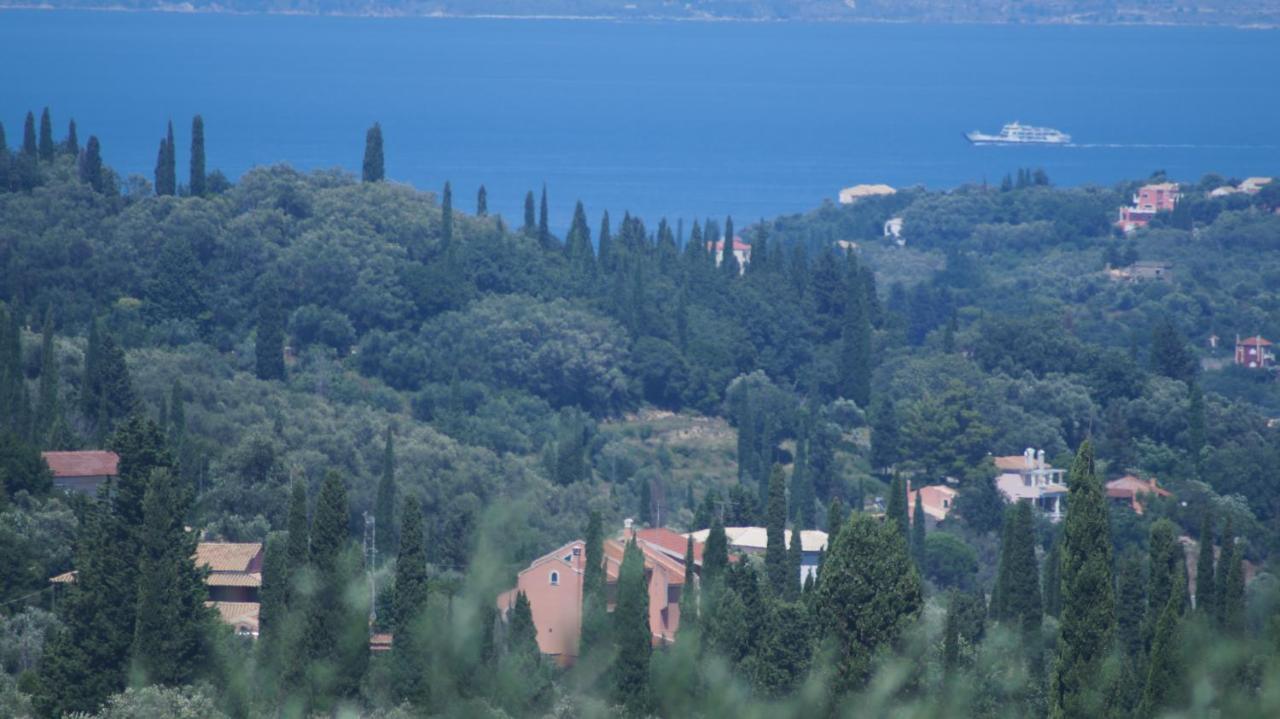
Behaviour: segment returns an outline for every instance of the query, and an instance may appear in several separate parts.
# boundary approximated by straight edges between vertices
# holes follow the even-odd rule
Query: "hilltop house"
[[[741,237],[735,236],[732,241],[733,253],[738,263],[740,274],[745,272],[746,265],[750,263],[752,246],[744,242]],[[716,266],[719,267],[722,263],[723,259],[724,239],[714,243],[706,242],[707,251],[713,255]]]
[[[1138,515],[1143,514],[1144,508],[1142,497],[1149,496],[1168,497],[1172,496],[1170,492],[1158,486],[1157,480],[1153,478],[1145,480],[1130,474],[1106,483],[1107,498],[1116,504],[1129,507]]]
[[[840,204],[851,204],[865,197],[869,197],[884,196],[896,194],[896,189],[886,184],[861,184],[841,189],[838,194],[838,199]]]
[[[207,604],[215,609],[223,622],[233,627],[237,635],[257,638],[259,631],[259,593],[262,579],[263,547],[262,543],[240,543],[200,542],[197,547],[194,557],[197,566],[210,569],[206,581],[209,597]],[[49,581],[56,586],[75,582],[77,573],[73,571],[52,577]]]
[[[1021,455],[993,457],[998,474],[995,480],[997,487],[1009,502],[1028,501],[1055,523],[1065,517],[1067,490],[1065,479],[1066,471],[1046,464],[1043,449],[1037,451],[1029,448]]]
[[[61,490],[94,495],[102,483],[118,475],[119,458],[113,451],[57,451],[43,452],[42,456],[53,474],[54,486]]]
[[[1126,234],[1145,226],[1160,212],[1169,212],[1175,209],[1180,195],[1178,183],[1160,183],[1142,186],[1133,198],[1131,206],[1122,207],[1119,212],[1119,220],[1114,224]]]
[[[577,657],[581,630],[585,563],[585,541],[574,540],[535,560],[518,574],[516,586],[500,595],[497,601],[498,608],[505,615],[514,605],[518,592],[524,592],[529,601],[540,651],[562,666],[571,665]],[[608,610],[612,611],[616,595],[616,586],[626,544],[633,536],[642,553],[649,590],[649,618],[653,645],[658,646],[673,642],[680,624],[679,603],[685,582],[695,580],[685,576],[683,561],[687,540],[679,534],[664,528],[634,530],[628,520],[626,528],[618,536],[604,540],[606,591]],[[695,565],[700,567],[701,547],[695,543]]]
[[[926,528],[931,529],[944,520],[955,506],[955,502],[958,492],[953,488],[944,484],[924,486],[914,490],[909,488],[907,495],[907,505],[910,519],[914,523],[914,511],[917,495],[919,495],[926,522]]]
[[[763,555],[767,547],[767,530],[763,527],[726,527],[725,532],[729,550],[749,555]],[[816,530],[802,530],[800,534],[801,544],[801,558],[800,581],[804,581],[808,576],[816,572],[819,554],[827,547],[828,533]],[[689,534],[700,544],[705,543],[709,534],[710,529],[704,529]],[[789,529],[784,535],[786,546],[790,547],[791,533]]]
[[[1275,366],[1275,354],[1269,349],[1273,344],[1259,335],[1242,339],[1237,335],[1234,361],[1235,365],[1255,369],[1268,369]]]

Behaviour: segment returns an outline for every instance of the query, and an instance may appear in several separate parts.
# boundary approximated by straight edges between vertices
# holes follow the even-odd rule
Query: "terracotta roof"
[[[1145,494],[1154,494],[1161,497],[1171,497],[1172,493],[1158,486],[1157,480],[1153,478],[1144,480],[1133,475],[1128,475],[1106,483],[1106,493],[1109,498],[1128,500],[1135,513],[1141,515],[1144,510],[1140,497]]]
[[[682,560],[687,550],[687,537],[667,528],[645,528],[636,531],[639,539],[657,546],[678,557]],[[701,564],[704,547],[702,543],[695,539],[693,550],[695,563]]]
[[[75,583],[77,573],[74,571],[69,571],[50,578],[48,581],[52,583],[63,584]]]
[[[1271,346],[1273,343],[1259,336],[1255,336],[1239,340],[1237,340],[1237,345],[1250,346]]]
[[[206,580],[206,585],[211,586],[242,587],[260,587],[262,583],[261,575],[257,573],[229,572],[211,572]]]
[[[244,628],[256,636],[258,633],[260,604],[255,602],[230,602],[213,601],[206,602],[206,606],[211,606],[217,611],[222,621],[237,628]]]
[[[659,567],[665,570],[671,584],[682,585],[685,580],[683,561],[673,557],[659,545],[650,543],[638,537],[637,544],[643,554],[646,569],[652,570]],[[614,539],[606,539],[604,543],[605,565],[607,581],[617,581],[625,550],[625,537],[621,537]]]
[[[1026,464],[1026,459],[1024,455],[1012,455],[1008,456],[997,456],[993,458],[996,468],[1003,470],[1020,470],[1027,469]]]
[[[92,450],[94,451],[65,451],[43,452],[42,455],[54,476],[60,478],[104,476],[116,476],[118,472],[119,456],[113,452]]]
[[[741,237],[735,236],[733,239],[733,251],[750,251],[751,245],[743,241]],[[724,241],[720,240],[713,244],[709,242],[706,243],[708,251],[713,249],[718,252],[723,251]]]
[[[370,636],[369,645],[370,651],[377,652],[383,652],[391,650],[393,643],[393,635],[389,633],[375,633]]]
[[[917,494],[921,496],[922,510],[928,515],[939,521],[945,519],[954,506],[954,502],[958,492],[954,489],[945,485],[928,485],[908,492],[908,511],[913,511]]]
[[[195,557],[197,566],[207,566],[214,572],[246,572],[254,560],[262,551],[262,543],[237,543],[203,542],[198,544]]]

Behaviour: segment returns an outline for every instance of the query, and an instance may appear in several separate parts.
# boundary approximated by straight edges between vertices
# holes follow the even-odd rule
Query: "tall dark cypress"
[[[379,182],[385,178],[384,163],[383,137],[380,123],[376,122],[367,130],[362,167],[362,182]]]
[[[388,558],[396,551],[397,541],[397,533],[395,525],[396,502],[398,493],[395,477],[395,458],[393,428],[388,426],[385,433],[382,472],[376,494],[374,515],[377,550],[381,557]]]
[[[774,464],[770,472],[768,484],[766,510],[766,550],[765,555],[766,575],[774,596],[783,597],[787,595],[788,584],[799,580],[795,577],[788,577],[785,538],[787,509],[784,473],[780,465]]]
[[[208,594],[205,584],[205,570],[196,567],[194,559],[198,535],[184,528],[191,505],[190,492],[179,485],[179,480],[171,470],[161,468],[151,474],[143,504],[143,524],[141,528],[136,619],[133,646],[133,671],[147,682],[171,686],[190,683],[207,663],[208,648],[206,641],[212,622],[211,610],[205,606]]]
[[[79,154],[80,148],[75,119],[69,120],[67,135],[63,145],[63,151],[68,155],[74,158]]]
[[[921,493],[917,490],[912,514],[911,529],[911,547],[912,556],[919,568],[923,571],[924,562],[926,531],[926,516],[923,509]]]
[[[1153,639],[1160,616],[1168,602],[1171,594],[1185,594],[1185,586],[1175,586],[1175,576],[1186,576],[1177,574],[1179,565],[1183,564],[1183,555],[1177,539],[1178,530],[1168,519],[1159,519],[1150,528],[1148,544],[1149,554],[1146,620],[1144,624],[1144,639],[1148,646]]]
[[[41,370],[33,435],[37,444],[43,445],[49,439],[51,431],[61,412],[59,396],[59,381],[54,340],[54,328],[52,307],[46,312],[41,345]]]
[[[551,236],[549,228],[547,189],[545,183],[542,188],[538,219],[538,235],[539,243],[544,247],[549,247],[551,243]]]
[[[583,614],[580,639],[579,655],[589,662],[607,654],[610,634],[610,625],[607,607],[604,547],[604,535],[601,516],[597,510],[590,513],[584,541],[583,600]]]
[[[724,525],[719,515],[715,515],[703,551],[703,578],[709,586],[721,580],[729,567],[728,546]]]
[[[368,663],[367,609],[348,598],[362,594],[357,589],[361,584],[358,556],[348,534],[349,511],[346,488],[338,474],[330,470],[317,497],[311,533],[310,566],[314,576],[314,590],[307,602],[307,670],[309,681],[308,704],[313,711],[329,711],[337,700],[355,698]]]
[[[272,532],[265,542],[259,597],[259,632],[256,644],[258,659],[257,665],[262,681],[259,689],[265,693],[274,693],[279,684],[279,677],[284,657],[288,656],[285,650],[287,633],[284,628],[290,616],[288,605],[288,584],[290,576],[286,553],[287,538],[283,532]]]
[[[428,599],[427,557],[421,507],[415,497],[408,497],[404,503],[401,531],[402,538],[396,563],[393,627],[393,679],[397,695],[420,706],[425,706],[430,696],[427,679],[429,653],[425,612]]]
[[[651,699],[649,680],[649,667],[652,650],[652,636],[649,621],[649,600],[644,568],[644,556],[633,538],[627,545],[619,572],[616,607],[614,612],[616,657],[613,669],[613,683],[612,700],[624,707],[631,716],[648,716]]]
[[[1243,568],[1243,547],[1236,539],[1232,518],[1228,517],[1222,536],[1221,557],[1217,571],[1218,583],[1215,598],[1219,624],[1222,630],[1234,636],[1239,636],[1244,629],[1245,615],[1245,584]]]
[[[159,146],[154,174],[154,189],[157,196],[163,196],[167,194],[166,189],[166,180],[165,169],[167,165],[168,145],[165,139],[161,138]]]
[[[286,528],[285,561],[286,572],[284,579],[286,602],[291,610],[296,610],[301,606],[300,597],[294,586],[294,577],[309,563],[310,549],[310,524],[308,514],[308,501],[305,481],[295,479],[291,486]]]
[[[21,148],[21,155],[32,160],[38,159],[38,147],[34,114],[28,110],[24,123],[24,127],[23,142]]]
[[[871,326],[866,299],[866,291],[855,259],[850,255],[847,262],[845,297],[845,314],[841,332],[840,379],[840,389],[842,396],[852,400],[860,407],[868,407],[870,403],[871,377]]]
[[[787,562],[786,570],[787,574],[786,585],[786,596],[788,600],[794,600],[799,598],[801,586],[801,571],[803,564],[803,546],[801,530],[794,525],[791,530],[787,551]]]
[[[607,210],[602,215],[601,224],[598,239],[598,263],[603,273],[611,272],[616,267],[616,252],[613,246],[613,239],[611,233],[609,214]]]
[[[206,163],[204,125],[202,116],[197,115],[193,118],[192,128],[189,191],[191,196],[199,197],[206,193]]]
[[[257,378],[265,380],[283,380],[286,375],[283,352],[285,339],[285,322],[284,311],[280,304],[280,293],[268,286],[261,294],[258,303],[255,348],[255,364]]]
[[[522,231],[526,234],[531,236],[537,231],[537,224],[534,193],[531,190],[527,192],[524,203],[524,219]]]
[[[49,108],[45,107],[41,115],[39,133],[38,149],[39,159],[43,162],[51,162],[54,158],[56,154],[56,146],[53,137],[52,121]]]
[[[106,178],[102,160],[100,143],[97,137],[91,135],[88,140],[84,151],[79,159],[78,174],[79,180],[99,192],[103,192],[106,187]]]
[[[483,183],[479,188],[477,194],[477,200],[476,213],[477,217],[483,217],[487,216],[487,191]]]
[[[1087,439],[1080,447],[1069,473],[1068,513],[1064,524],[1061,563],[1062,586],[1059,647],[1050,688],[1050,716],[1056,719],[1066,717],[1095,716],[1099,713],[1101,698],[1096,681],[1107,653],[1111,650],[1116,624],[1116,612],[1111,567],[1112,548],[1107,503],[1095,470],[1092,443]]]
[[[1147,663],[1148,668],[1139,716],[1152,717],[1160,715],[1163,708],[1184,706],[1188,693],[1188,683],[1185,676],[1185,663],[1182,654],[1181,627],[1184,596],[1181,592],[1173,592],[1163,607],[1159,609],[1149,659]],[[1180,566],[1175,570],[1173,580],[1178,583],[1185,583],[1185,568]]]
[[[679,629],[683,636],[699,627],[699,588],[697,582],[697,564],[695,560],[695,546],[693,536],[688,536],[684,561],[684,580],[679,603]]]
[[[451,253],[453,249],[453,208],[451,184],[446,181],[443,189],[441,207],[441,243],[443,248],[446,253]]]
[[[896,523],[896,528],[902,535],[905,541],[909,536],[909,527],[906,488],[903,479],[899,477],[895,477],[890,484],[889,493],[886,504],[886,521],[892,521]]]
[[[1214,521],[1211,507],[1205,508],[1199,535],[1199,551],[1196,569],[1195,609],[1206,616],[1212,618],[1216,616],[1215,604],[1216,594],[1214,545],[1215,547]]]
[[[167,195],[171,196],[176,194],[176,152],[172,121],[167,124],[167,135],[162,140],[156,172],[156,189],[157,195]]]

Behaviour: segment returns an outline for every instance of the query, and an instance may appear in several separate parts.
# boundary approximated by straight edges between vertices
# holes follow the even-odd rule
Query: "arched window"
[[[553,586],[558,586],[559,582],[559,573],[556,571],[552,571],[549,576],[550,584]]]

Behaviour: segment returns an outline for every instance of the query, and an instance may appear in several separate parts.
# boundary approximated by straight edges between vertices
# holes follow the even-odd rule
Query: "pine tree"
[[[531,190],[527,192],[524,203],[524,215],[523,232],[529,236],[533,236],[537,229],[537,224],[534,193]]]
[[[104,192],[106,188],[106,178],[103,166],[100,143],[96,136],[91,135],[88,140],[84,151],[79,159],[78,168],[78,177],[81,182],[88,185],[97,192]]]
[[[1214,520],[1211,507],[1205,507],[1199,537],[1199,554],[1197,562],[1195,603],[1195,609],[1206,616],[1212,618],[1216,616],[1216,597],[1214,543]]]
[[[395,459],[393,430],[389,425],[386,430],[381,478],[378,485],[375,503],[374,518],[378,553],[384,557],[389,557],[395,552],[397,547],[395,525],[397,494],[397,487],[395,477]]]
[[[796,577],[789,577],[787,571],[787,561],[785,541],[786,517],[786,495],[784,473],[780,465],[774,464],[769,477],[766,511],[766,527],[767,543],[765,555],[766,576],[774,596],[786,597],[788,585],[797,581]]]
[[[68,126],[68,133],[63,145],[63,151],[69,156],[74,158],[78,156],[80,149],[78,138],[76,123],[74,119],[70,119]],[[3,142],[0,142],[0,146],[2,146]]]
[[[616,657],[613,669],[613,701],[622,706],[633,716],[646,716],[650,705],[649,674],[650,656],[652,652],[648,589],[645,578],[643,554],[633,538],[626,547],[617,582],[617,599],[614,614]]]
[[[38,149],[35,120],[34,114],[28,110],[24,123],[24,128],[23,141],[21,149],[21,156],[33,160],[38,159]]]
[[[443,189],[441,207],[441,244],[446,254],[451,253],[453,249],[453,211],[452,192],[450,183],[446,181]]]
[[[799,598],[801,587],[801,572],[803,564],[803,546],[801,530],[793,525],[791,532],[789,544],[787,550],[787,563],[786,570],[788,577],[786,584],[786,598],[789,602]]]
[[[196,567],[194,557],[198,536],[186,530],[184,524],[191,507],[190,493],[180,487],[172,470],[159,469],[152,472],[143,504],[144,517],[140,540],[138,595],[133,650],[133,672],[146,682],[172,686],[190,683],[206,664],[209,649],[206,639],[212,626],[212,615],[206,605],[205,569]]]
[[[921,493],[917,490],[913,510],[911,526],[911,550],[913,559],[923,572],[926,532],[926,519],[922,504]]]
[[[1068,511],[1064,526],[1061,566],[1061,615],[1059,649],[1053,672],[1050,694],[1051,717],[1072,717],[1096,715],[1100,700],[1094,684],[1106,655],[1110,651],[1116,623],[1111,566],[1111,542],[1107,504],[1094,468],[1092,443],[1087,440],[1080,447],[1069,473]]]
[[[367,183],[383,181],[385,175],[384,168],[383,138],[380,123],[376,122],[367,130],[362,169],[362,181]]]
[[[551,245],[551,238],[548,221],[548,202],[546,185],[544,184],[542,190],[538,218],[538,239],[541,246],[548,247]]]
[[[901,531],[887,522],[882,523],[864,514],[857,514],[837,535],[824,559],[816,592],[814,611],[820,634],[827,643],[827,650],[835,653],[835,687],[841,691],[860,688],[871,675],[877,654],[894,646],[907,628],[915,622],[924,605],[920,578],[910,558],[906,541]]]
[[[483,217],[487,216],[487,191],[483,183],[479,188],[477,194],[476,217]]]
[[[359,583],[354,552],[348,533],[348,504],[346,487],[336,472],[329,471],[318,495],[311,529],[310,568],[314,574],[315,588],[307,603],[307,638],[306,655],[309,684],[308,702],[313,711],[328,711],[336,700],[352,698],[356,695],[368,661],[367,614],[348,600],[355,593],[351,585]]]
[[[206,192],[206,165],[204,127],[202,116],[198,115],[193,117],[192,126],[191,153],[190,161],[189,190],[190,196],[197,197],[203,196]]]
[[[45,107],[41,115],[40,122],[38,148],[38,153],[40,161],[45,162],[51,162],[54,158],[56,154],[56,148],[53,136],[52,124],[49,107]]]
[[[428,649],[426,641],[427,627],[424,626],[428,595],[427,561],[422,511],[417,499],[409,496],[404,503],[401,531],[402,537],[396,562],[393,628],[393,674],[398,696],[424,707],[429,699],[427,679]]]

